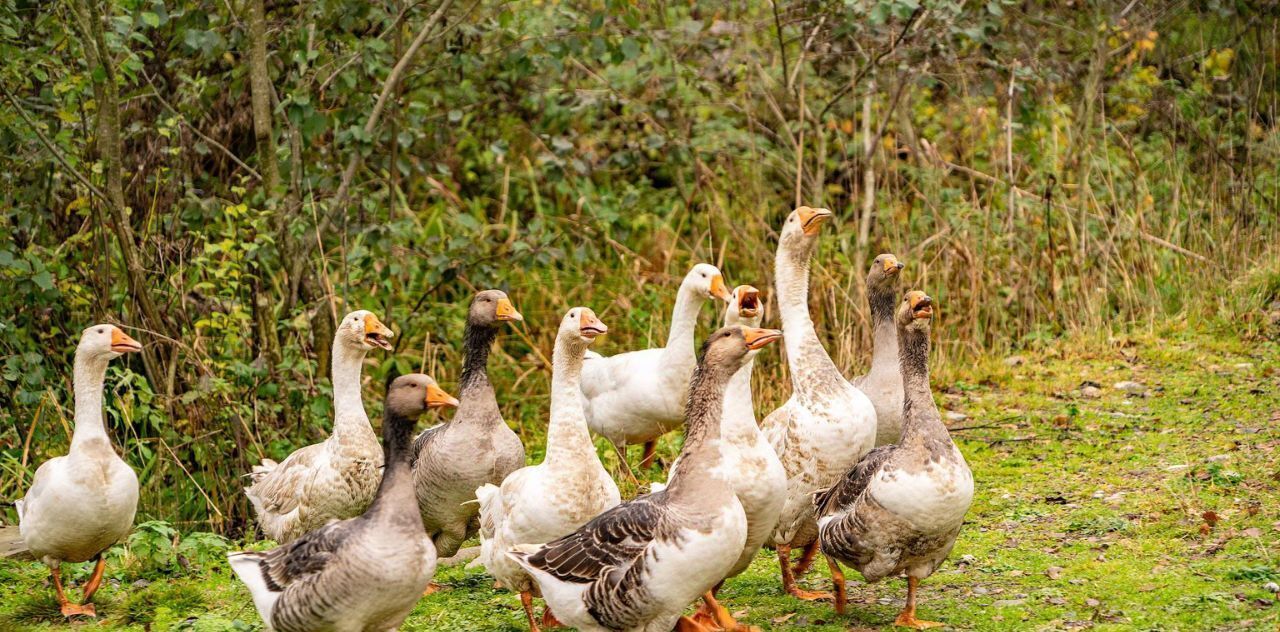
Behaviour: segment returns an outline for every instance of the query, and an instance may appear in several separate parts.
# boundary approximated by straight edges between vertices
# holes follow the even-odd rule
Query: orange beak
[[[608,330],[607,326],[600,320],[592,310],[588,309],[583,309],[579,317],[580,323],[580,334],[586,338],[593,339],[597,336],[606,334]]]
[[[752,318],[760,314],[759,290],[752,286],[748,285],[742,285],[737,287],[734,291],[737,295],[737,299],[739,311],[739,315],[743,317]]]
[[[759,349],[772,343],[782,338],[782,332],[774,329],[755,328],[743,327],[743,333],[748,349],[754,350]]]
[[[392,350],[393,347],[387,339],[394,336],[394,332],[387,327],[374,315],[370,313],[366,315],[364,319],[365,339],[368,343],[386,350]]]
[[[891,255],[887,255],[884,261],[884,274],[895,274],[903,269],[905,265],[897,260],[895,256]]]
[[[429,384],[427,388],[426,403],[427,408],[457,407],[460,404],[458,399],[450,395],[442,389],[437,384]]]
[[[112,332],[111,349],[114,352],[124,354],[122,353],[140,352],[142,349],[142,345],[119,328],[113,328]]]
[[[802,206],[796,209],[804,234],[811,236],[816,235],[819,231],[822,224],[833,216],[832,212],[826,209]]]
[[[914,319],[920,319],[931,318],[933,314],[933,300],[923,292],[917,291],[913,291],[908,294],[908,299]]]
[[[718,298],[726,302],[731,301],[731,296],[727,288],[722,275],[715,275],[711,280],[709,291],[710,297]]]
[[[496,313],[496,318],[500,321],[522,321],[523,317],[514,307],[510,299],[505,297],[497,300]]]

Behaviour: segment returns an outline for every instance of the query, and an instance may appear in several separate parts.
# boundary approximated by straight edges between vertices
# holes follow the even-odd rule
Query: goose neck
[[[73,373],[73,383],[75,407],[74,412],[75,425],[70,449],[75,451],[97,440],[107,440],[103,414],[104,388],[105,377],[109,360],[101,355],[94,356],[82,351],[77,351],[74,362]]]
[[[929,343],[927,331],[899,328],[899,347],[900,369],[903,376],[904,390],[903,428],[901,444],[905,446],[915,445],[936,438],[946,438],[949,442],[949,435],[944,426],[930,390],[928,365]]]
[[[794,252],[789,249],[780,247],[776,256],[775,265],[776,286],[784,335],[783,339],[793,383],[795,390],[803,395],[807,393],[807,385],[827,383],[837,378],[843,378],[818,337],[810,314],[808,302],[810,258],[813,249],[808,248],[806,252]]]
[[[362,401],[361,386],[361,378],[363,363],[366,352],[362,349],[353,348],[339,339],[335,339],[332,351],[332,384],[334,395],[335,418],[334,435],[342,435],[353,432],[363,434],[372,432]]]
[[[678,292],[675,304],[672,311],[670,329],[665,347],[670,361],[681,361],[691,366],[696,363],[695,344],[695,332],[702,300],[695,289],[682,285]]]
[[[579,461],[589,453],[594,455],[594,447],[586,421],[580,388],[581,374],[586,346],[579,340],[574,342],[567,333],[558,337],[553,353],[552,368],[550,415],[546,452],[546,463],[573,463]]]

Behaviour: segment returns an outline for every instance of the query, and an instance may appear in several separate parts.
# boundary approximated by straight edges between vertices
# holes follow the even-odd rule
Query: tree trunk
[[[276,197],[279,191],[280,177],[272,117],[272,86],[269,73],[267,53],[266,14],[263,0],[250,0],[249,5],[248,27],[250,47],[248,55],[253,121],[256,149],[265,188],[264,202],[271,211],[281,260],[287,260],[287,220],[285,209],[278,206]],[[252,308],[256,334],[253,338],[259,359],[273,368],[279,361],[275,314],[271,307],[276,303],[265,290],[271,286],[267,279],[270,273],[260,258],[253,262],[254,275]]]

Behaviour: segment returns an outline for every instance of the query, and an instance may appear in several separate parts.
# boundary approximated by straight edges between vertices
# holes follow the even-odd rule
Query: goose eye
[[[104,329],[100,328],[97,331],[98,334],[100,334],[104,333]]]

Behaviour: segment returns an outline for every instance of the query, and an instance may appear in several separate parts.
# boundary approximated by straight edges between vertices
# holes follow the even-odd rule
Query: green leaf
[[[160,27],[160,16],[153,12],[148,11],[141,14],[142,21],[153,28]]]

